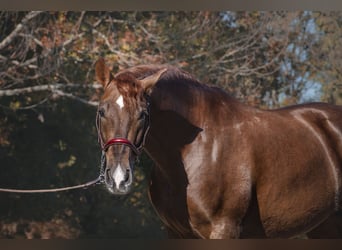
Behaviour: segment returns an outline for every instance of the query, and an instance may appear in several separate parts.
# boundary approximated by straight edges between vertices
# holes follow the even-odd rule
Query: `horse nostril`
[[[130,170],[128,169],[126,169],[126,172],[124,181],[126,184],[129,180],[130,174]]]
[[[113,183],[113,181],[110,174],[110,169],[106,169],[105,174],[105,180],[107,184],[112,185]]]

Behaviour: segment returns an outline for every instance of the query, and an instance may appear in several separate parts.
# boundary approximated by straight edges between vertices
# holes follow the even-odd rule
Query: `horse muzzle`
[[[132,167],[127,167],[123,166],[119,163],[116,167],[112,167],[112,168],[107,167],[105,173],[105,184],[109,192],[116,195],[124,195],[128,193],[131,189],[131,188],[133,181],[133,174]]]

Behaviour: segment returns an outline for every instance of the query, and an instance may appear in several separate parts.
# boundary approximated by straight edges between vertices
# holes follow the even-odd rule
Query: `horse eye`
[[[138,119],[139,120],[143,120],[146,116],[148,114],[144,111],[140,113]]]
[[[105,113],[104,109],[102,108],[98,110],[98,114],[102,117],[104,117]]]

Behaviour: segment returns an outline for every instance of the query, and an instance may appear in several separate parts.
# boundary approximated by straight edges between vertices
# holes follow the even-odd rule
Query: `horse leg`
[[[253,189],[253,193],[249,208],[248,209],[246,214],[242,221],[241,226],[242,224],[242,231],[240,235],[240,238],[244,239],[259,238],[266,238],[265,232],[263,226],[261,222],[258,203],[255,189]]]
[[[211,223],[211,229],[212,227],[209,239],[230,239],[239,238],[240,234],[240,224],[238,221],[230,219],[231,218],[222,218],[220,219],[215,221]]]
[[[170,239],[178,239],[183,238],[179,235],[180,234],[171,228],[172,227],[165,226],[167,234],[167,238]]]
[[[167,238],[170,239],[196,239],[200,237],[192,232],[188,232],[186,231],[180,232],[169,226],[164,225],[167,233]]]
[[[265,232],[262,225],[260,220],[259,209],[257,204],[256,197],[254,203],[253,201],[241,223],[237,220],[222,219],[212,224],[212,230],[209,238],[215,239],[230,238],[266,238]]]
[[[315,228],[309,232],[308,231],[307,235],[309,238],[318,239],[331,239],[342,238],[342,212],[338,212],[334,214],[329,216],[328,219],[323,222]]]

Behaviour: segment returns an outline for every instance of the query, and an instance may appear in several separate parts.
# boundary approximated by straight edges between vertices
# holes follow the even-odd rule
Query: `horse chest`
[[[162,181],[152,178],[149,191],[150,199],[153,206],[158,214],[158,215],[168,230],[168,231],[172,231],[172,237],[188,238],[192,238],[196,237],[193,233],[192,227],[189,222],[189,215],[187,207],[186,194],[186,190],[177,188],[168,184],[167,185]]]

